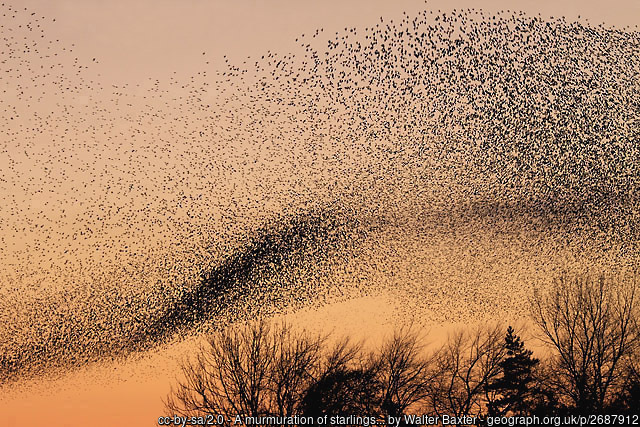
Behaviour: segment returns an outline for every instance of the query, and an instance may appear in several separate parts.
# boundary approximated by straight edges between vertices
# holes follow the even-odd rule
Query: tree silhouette
[[[165,405],[172,413],[187,416],[199,415],[266,416],[270,415],[285,416],[294,415],[298,409],[302,395],[316,376],[321,366],[325,337],[293,332],[290,326],[283,324],[272,327],[264,320],[246,326],[229,328],[211,336],[206,347],[202,348],[194,360],[188,360],[182,364],[183,380],[179,381],[176,390],[172,389]]]
[[[535,369],[540,363],[539,359],[532,357],[533,352],[525,348],[525,344],[518,335],[516,335],[513,328],[509,325],[505,338],[504,347],[506,351],[506,356],[500,363],[501,375],[488,384],[487,392],[496,394],[497,398],[488,400],[488,415],[493,416],[518,415],[527,415],[531,413],[535,405],[534,401],[541,391],[534,387],[535,381]]]
[[[506,351],[502,343],[501,327],[496,326],[484,328],[480,327],[471,331],[460,331],[452,335],[440,351],[436,359],[437,376],[429,393],[427,407],[437,415],[452,415],[456,417],[482,415],[486,402],[486,388],[501,372],[500,363]]]
[[[224,415],[228,426],[233,425],[234,417],[289,416],[358,415],[383,419],[387,416],[402,417],[417,409],[423,414],[466,416],[508,416],[618,413],[635,414],[640,406],[640,337],[636,275],[627,281],[577,276],[571,279],[562,275],[547,294],[534,294],[531,307],[534,321],[551,352],[543,361],[535,357],[512,327],[488,326],[456,331],[435,353],[426,351],[421,336],[410,328],[400,328],[378,348],[370,352],[346,338],[328,345],[329,337],[294,331],[288,324],[273,324],[263,320],[241,326],[229,327],[211,336],[196,357],[182,363],[183,377],[167,398],[166,406],[170,413],[185,416]]]
[[[637,360],[629,360],[625,370],[625,378],[621,388],[618,392],[614,401],[608,409],[609,412],[629,415],[636,414],[640,411],[640,371],[637,366],[638,362]]]
[[[377,413],[378,405],[377,392],[379,387],[374,366],[365,366],[360,368],[346,368],[335,370],[323,376],[309,387],[303,399],[301,409],[304,416],[311,416],[315,418],[322,415],[372,415]]]
[[[378,384],[380,385],[381,411],[384,415],[390,415],[396,417],[404,415],[406,410],[414,404],[425,400],[429,394],[431,387],[438,373],[435,367],[435,359],[434,355],[429,356],[425,355],[424,347],[415,331],[408,327],[395,331],[392,337],[382,345],[378,357]]]
[[[399,417],[403,415],[408,408],[417,403],[425,401],[431,389],[431,384],[437,374],[433,356],[427,356],[416,332],[410,326],[398,330],[375,351],[365,357],[359,349],[360,355],[352,358],[335,369],[328,370],[314,382],[306,393],[303,406],[305,415],[315,416],[327,414],[365,414],[382,418],[388,415]]]
[[[544,340],[556,354],[551,361],[556,377],[555,383],[550,384],[567,406],[572,407],[581,414],[603,413],[625,381],[624,360],[637,357],[640,346],[640,334],[637,323],[638,309],[637,286],[637,276],[613,279],[602,275],[596,279],[587,275],[577,276],[571,279],[564,275],[555,281],[553,289],[546,295],[536,293],[532,302],[533,317],[541,332]]]

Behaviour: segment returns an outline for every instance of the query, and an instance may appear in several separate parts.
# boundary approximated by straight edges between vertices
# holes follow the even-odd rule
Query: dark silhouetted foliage
[[[228,328],[210,337],[208,343],[195,358],[184,363],[182,369],[183,378],[168,398],[166,406],[173,414],[187,415],[266,416],[359,416],[385,420],[387,416],[400,417],[401,424],[406,424],[403,415],[424,414],[456,416],[478,416],[478,425],[482,425],[485,416],[563,416],[573,414],[635,414],[640,406],[638,306],[635,296],[636,279],[627,282],[578,276],[572,279],[563,276],[547,294],[536,294],[532,303],[534,320],[550,350],[548,357],[538,360],[511,326],[506,332],[498,325],[456,331],[440,348],[427,351],[422,338],[411,327],[398,330],[378,348],[370,352],[346,338],[329,345],[330,337],[295,330],[287,324],[271,325],[265,320],[242,326]]]
[[[536,366],[540,363],[538,359],[532,357],[533,352],[525,348],[524,341],[515,333],[513,328],[509,325],[505,338],[504,346],[506,350],[506,356],[499,364],[502,371],[500,376],[487,385],[487,391],[498,396],[495,400],[490,400],[488,406],[488,415],[492,416],[517,415],[525,415],[530,413],[534,405],[533,401],[541,391],[534,387],[535,382],[534,377]]]

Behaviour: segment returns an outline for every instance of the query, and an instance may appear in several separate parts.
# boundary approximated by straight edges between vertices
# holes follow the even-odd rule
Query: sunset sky
[[[97,348],[110,340],[128,346],[127,327],[111,327],[136,318],[136,304],[150,303],[149,317],[163,313],[173,294],[194,282],[213,261],[245,244],[247,230],[256,230],[270,217],[281,218],[341,197],[349,201],[339,208],[339,233],[353,220],[359,228],[352,233],[363,241],[352,258],[333,258],[292,276],[350,285],[343,288],[327,286],[326,303],[309,307],[306,296],[277,313],[297,326],[351,335],[374,343],[402,322],[419,323],[438,341],[454,326],[496,320],[522,323],[523,311],[517,301],[558,272],[578,266],[622,265],[627,261],[624,243],[599,241],[600,235],[572,233],[566,240],[555,240],[565,225],[549,226],[520,200],[504,197],[501,216],[467,215],[476,201],[496,194],[493,187],[478,196],[475,163],[457,152],[430,161],[445,170],[434,179],[442,186],[416,190],[426,178],[413,171],[408,155],[380,140],[359,152],[359,141],[350,141],[331,151],[345,124],[330,116],[316,128],[304,128],[292,107],[258,99],[250,108],[237,91],[270,75],[268,67],[254,73],[254,63],[274,52],[279,59],[291,54],[293,68],[305,52],[302,46],[320,28],[315,47],[355,27],[362,35],[365,28],[430,11],[477,8],[489,16],[506,9],[548,19],[564,16],[568,21],[635,32],[640,21],[640,1],[414,1],[328,0],[322,1],[100,0],[3,0],[0,34],[17,43],[0,47],[0,89],[8,93],[0,106],[0,303],[7,309],[0,313],[0,351],[20,359],[39,338],[60,335],[73,344],[74,327],[98,324],[113,335],[87,338]],[[153,426],[164,410],[163,402],[176,375],[178,362],[197,348],[201,336],[196,334],[128,354],[87,355],[89,362],[68,367],[65,360],[24,358],[28,374],[0,385],[0,426]],[[82,340],[59,354],[84,356]],[[34,59],[36,46],[50,46],[51,57]],[[220,75],[235,66],[249,69],[246,75]],[[397,154],[397,162],[385,159],[376,164],[380,152]],[[416,285],[426,279],[440,284],[426,290]],[[273,121],[253,122],[255,110]],[[448,201],[462,201],[449,211]],[[305,138],[321,134],[312,144]]]

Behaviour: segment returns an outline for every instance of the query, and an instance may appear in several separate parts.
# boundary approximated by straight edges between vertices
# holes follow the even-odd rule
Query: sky
[[[382,15],[386,21],[400,19],[405,12],[410,15],[425,9],[449,11],[469,7],[481,8],[489,13],[510,9],[545,17],[564,16],[568,19],[621,28],[640,24],[640,1],[469,1],[408,1],[335,0],[313,1],[285,0],[262,1],[148,0],[58,0],[15,0],[9,4],[28,9],[47,18],[47,37],[59,40],[61,46],[73,46],[74,54],[82,62],[91,64],[85,76],[98,78],[104,85],[129,85],[127,90],[136,91],[135,84],[145,85],[156,79],[185,78],[203,70],[223,69],[227,60],[238,65],[248,57],[259,57],[269,51],[283,53],[299,50],[296,39],[321,27],[327,36],[348,28],[374,26]],[[177,361],[196,347],[193,340],[123,361],[92,366],[50,379],[30,381],[12,388],[0,398],[0,427],[42,425],[44,419],[49,426],[112,425],[153,426],[163,409],[161,399],[166,395]],[[339,332],[357,335],[358,331],[377,331],[378,335],[386,333],[398,312],[390,308],[398,302],[377,294],[290,315],[294,322],[304,325],[322,324]]]
[[[56,19],[56,24],[49,29],[67,43],[76,45],[76,52],[86,58],[97,57],[102,65],[100,70],[107,79],[123,81],[162,77],[174,72],[187,74],[207,60],[213,65],[222,64],[224,54],[234,62],[272,50],[287,51],[295,48],[295,38],[323,27],[328,34],[350,27],[365,27],[376,23],[381,16],[391,20],[400,18],[403,12],[411,14],[426,8],[447,10],[466,8],[481,8],[488,12],[504,10],[521,10],[533,15],[540,14],[544,17],[564,16],[569,20],[581,19],[597,25],[603,23],[620,27],[637,25],[640,14],[640,2],[634,1],[520,1],[474,1],[468,0],[440,1],[432,0],[427,2],[407,0],[389,1],[338,0],[316,1],[275,0],[271,1],[225,1],[193,0],[183,1],[117,0],[106,2],[95,0],[80,1],[66,0],[52,2],[41,0],[25,0],[19,3]]]

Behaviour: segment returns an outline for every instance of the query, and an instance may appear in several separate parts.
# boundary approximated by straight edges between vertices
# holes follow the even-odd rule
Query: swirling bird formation
[[[389,291],[438,322],[502,312],[521,313],[528,284],[569,264],[603,263],[621,268],[637,266],[640,171],[640,32],[505,11],[491,16],[480,10],[427,11],[395,22],[382,20],[365,29],[347,28],[330,36],[321,29],[298,38],[299,48],[293,53],[271,52],[221,70],[204,68],[187,77],[177,76],[117,85],[99,77],[100,57],[82,58],[44,31],[54,20],[4,2],[0,8],[0,307],[0,380],[5,381],[128,355],[203,329],[297,305],[320,304],[328,293]]]

